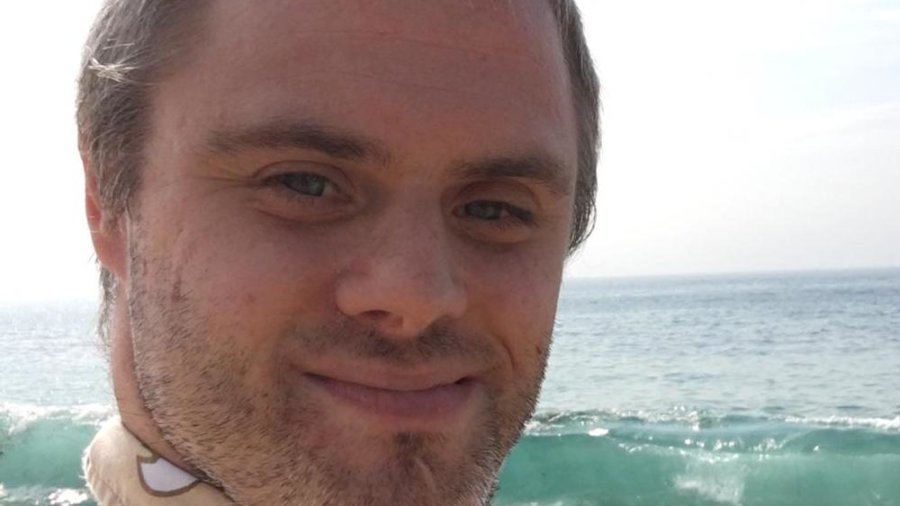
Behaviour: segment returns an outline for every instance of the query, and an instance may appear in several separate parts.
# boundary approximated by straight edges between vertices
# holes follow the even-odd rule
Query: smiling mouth
[[[461,413],[469,402],[477,386],[473,379],[464,378],[452,383],[442,384],[422,389],[399,390],[382,388],[350,382],[316,374],[306,373],[305,375],[309,381],[326,392],[337,400],[369,415],[399,422],[411,422],[415,421],[428,422],[445,421]]]

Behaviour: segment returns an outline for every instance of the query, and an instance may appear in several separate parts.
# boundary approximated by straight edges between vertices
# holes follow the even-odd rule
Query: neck
[[[110,360],[114,393],[123,425],[150,450],[181,469],[196,476],[202,476],[201,472],[187,462],[164,437],[160,429],[153,419],[152,414],[145,405],[141,395],[135,372],[133,343],[127,313],[124,294],[120,294],[114,311],[111,329],[111,341]]]

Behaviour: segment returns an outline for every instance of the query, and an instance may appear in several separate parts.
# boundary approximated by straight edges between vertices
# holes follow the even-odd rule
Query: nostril
[[[466,297],[463,289],[446,271],[439,276],[422,276],[415,274],[422,269],[403,270],[394,262],[385,261],[371,266],[369,270],[343,273],[335,282],[335,307],[341,314],[373,326],[387,335],[400,338],[417,336],[436,321],[447,318],[452,319],[459,318],[466,309]]]
[[[370,310],[362,313],[358,316],[372,323],[377,324],[383,324],[388,323],[391,318],[391,313],[387,311],[383,310]]]
[[[377,320],[382,320],[389,317],[389,312],[382,310],[370,310],[363,313],[366,317]]]

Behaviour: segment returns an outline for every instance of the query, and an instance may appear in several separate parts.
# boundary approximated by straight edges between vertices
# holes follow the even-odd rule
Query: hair
[[[79,149],[88,167],[87,176],[94,182],[99,203],[110,224],[126,212],[139,186],[154,85],[172,74],[185,59],[188,46],[201,26],[202,15],[209,4],[208,0],[106,0],[89,34],[83,54],[77,94],[77,120]],[[577,116],[578,144],[578,166],[569,252],[574,252],[591,233],[595,213],[596,167],[600,145],[599,82],[585,39],[580,13],[573,0],[547,0],[553,12],[561,39]],[[100,279],[102,294],[99,322],[100,337],[106,338],[116,290],[114,275],[101,266]]]
[[[87,168],[86,177],[93,180],[99,203],[108,227],[128,210],[132,197],[140,185],[145,143],[149,129],[149,120],[154,82],[159,82],[175,71],[175,67],[184,60],[189,30],[198,26],[201,14],[208,2],[204,0],[106,0],[103,5],[90,31],[83,53],[77,93],[76,114],[79,150]],[[102,297],[98,321],[98,330],[103,341],[107,341],[112,310],[116,295],[115,276],[101,265],[100,278]]]
[[[586,41],[580,13],[574,0],[548,0],[554,13],[561,39],[576,111],[578,139],[578,164],[573,214],[573,226],[570,234],[569,253],[576,251],[592,232],[595,214],[595,198],[597,186],[597,174],[596,170],[601,143],[600,118],[600,83]]]

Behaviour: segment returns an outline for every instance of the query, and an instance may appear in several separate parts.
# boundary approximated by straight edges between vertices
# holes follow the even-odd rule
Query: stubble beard
[[[498,470],[534,410],[546,363],[546,357],[531,377],[524,378],[515,392],[504,395],[487,387],[488,404],[479,417],[479,426],[469,428],[466,441],[435,434],[404,432],[373,438],[322,425],[329,419],[316,403],[302,397],[283,380],[268,392],[254,392],[245,381],[253,364],[242,350],[240,337],[225,333],[216,335],[212,307],[200,305],[182,272],[164,259],[146,258],[135,241],[130,250],[131,264],[128,313],[134,350],[135,375],[142,400],[165,440],[208,482],[223,489],[234,500],[241,505],[422,505],[473,506],[489,504],[496,489]],[[350,328],[346,321],[332,327],[290,334],[310,351],[327,348],[351,355],[367,355],[384,360],[402,362],[450,353],[498,353],[480,340],[454,336],[448,329],[435,329],[417,340],[415,347],[398,347],[373,332]],[[381,457],[382,466],[362,471],[353,467],[352,454],[361,448],[373,450]],[[444,457],[447,453],[464,455],[454,461]],[[311,434],[332,434],[338,438],[315,437]]]

